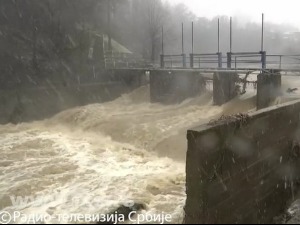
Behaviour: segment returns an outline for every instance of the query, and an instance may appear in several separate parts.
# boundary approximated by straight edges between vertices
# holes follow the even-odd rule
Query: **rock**
[[[129,206],[125,205],[120,205],[119,207],[112,211],[108,213],[106,218],[109,218],[109,215],[113,215],[112,217],[114,218],[118,218],[123,217],[126,222],[129,218],[129,214],[133,212],[137,212],[146,209],[146,208],[145,204],[141,203],[133,203],[133,204]],[[118,221],[114,220],[110,221],[100,221],[96,224],[117,224]]]
[[[286,92],[288,93],[292,93],[296,91],[297,90],[299,89],[297,88],[288,88]]]

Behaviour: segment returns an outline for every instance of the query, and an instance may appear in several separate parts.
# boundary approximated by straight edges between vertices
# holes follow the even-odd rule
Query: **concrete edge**
[[[269,113],[277,110],[284,109],[287,107],[293,106],[293,108],[296,104],[300,104],[300,98],[299,100],[295,100],[283,103],[265,108],[258,110],[254,112],[249,112],[241,113],[246,115],[251,119],[252,119],[264,116]],[[213,128],[217,126],[221,126],[230,124],[234,123],[238,121],[237,119],[232,121],[220,120],[217,119],[213,121],[216,121],[215,124],[211,124],[208,122],[197,127],[186,130],[188,135],[191,132],[198,132],[200,133],[206,130],[212,130]],[[237,114],[232,114],[235,115]]]

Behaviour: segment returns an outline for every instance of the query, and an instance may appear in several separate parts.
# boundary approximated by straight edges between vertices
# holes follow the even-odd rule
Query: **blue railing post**
[[[194,54],[190,54],[190,67],[193,68],[194,66]]]
[[[232,58],[232,53],[231,52],[227,52],[227,68],[230,69],[231,68]]]
[[[262,51],[260,52],[261,56],[262,69],[266,69],[266,51]]]
[[[218,68],[222,68],[222,53],[220,52],[217,53],[218,57]]]
[[[182,54],[183,62],[183,68],[186,68],[186,54]]]
[[[164,68],[165,64],[164,63],[164,56],[162,53],[160,56],[160,64],[161,68]]]

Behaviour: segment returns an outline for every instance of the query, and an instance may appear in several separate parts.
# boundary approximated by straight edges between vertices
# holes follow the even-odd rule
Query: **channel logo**
[[[0,214],[0,224],[9,224],[12,220],[12,215],[9,213],[5,211],[1,211]]]

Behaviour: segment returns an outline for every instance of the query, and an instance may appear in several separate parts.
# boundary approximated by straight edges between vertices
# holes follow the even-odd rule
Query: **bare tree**
[[[164,15],[164,11],[163,6],[161,0],[148,0],[146,6],[146,15],[148,23],[148,29],[150,42],[151,48],[151,61],[154,63],[156,56],[156,50],[158,43],[158,42],[160,35],[160,31],[162,26]]]

